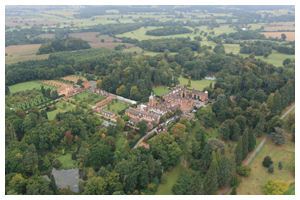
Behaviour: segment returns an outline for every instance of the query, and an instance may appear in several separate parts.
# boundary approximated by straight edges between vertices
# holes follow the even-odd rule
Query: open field
[[[279,180],[284,181],[290,183],[294,182],[295,179],[290,169],[290,162],[293,158],[295,154],[295,143],[291,142],[290,137],[286,139],[286,144],[279,146],[275,145],[269,138],[266,143],[255,159],[254,159],[250,165],[251,169],[251,173],[249,177],[242,178],[242,181],[240,185],[237,189],[237,193],[246,195],[249,194],[262,194],[262,187],[267,181],[272,180]],[[269,156],[272,158],[274,165],[274,173],[272,174],[268,173],[266,168],[262,167],[262,162],[265,156]],[[283,164],[283,169],[281,170],[278,169],[278,163],[280,160]]]
[[[240,52],[240,45],[238,44],[224,44],[225,52],[228,53],[239,54]]]
[[[293,59],[295,59],[295,55],[291,55],[285,54],[280,53],[274,50],[273,49],[272,54],[271,54],[266,58],[262,56],[255,56],[255,57],[265,61],[274,65],[275,66],[282,66],[282,62],[286,59],[288,58]]]
[[[58,113],[63,113],[69,111],[70,111],[76,107],[72,104],[64,101],[59,101],[61,102],[56,103],[56,109],[52,111],[48,112],[47,111],[47,116],[49,120],[51,120],[55,119],[55,118]]]
[[[77,94],[73,97],[73,99],[79,102],[83,102],[88,104],[93,105],[100,101],[104,99],[105,97],[98,94],[93,93],[89,91],[84,91],[84,92]]]
[[[27,81],[29,82],[25,82],[19,83],[9,86],[10,93],[12,94],[18,92],[28,90],[37,89],[39,90],[43,85],[46,88],[53,88],[55,87],[47,86],[38,81]]]
[[[199,90],[203,90],[204,88],[209,86],[210,84],[216,82],[212,80],[207,80],[203,79],[201,80],[191,80],[191,86],[188,88],[193,88]],[[188,79],[181,76],[182,77],[179,77],[180,86],[181,85],[183,86],[188,84]]]
[[[268,38],[276,38],[280,39],[281,38],[281,34],[285,34],[287,36],[286,40],[289,41],[295,41],[295,32],[261,32]]]
[[[61,168],[64,169],[70,169],[75,167],[75,163],[72,159],[71,157],[71,153],[66,153],[65,155],[61,155],[58,157],[57,158],[61,163],[62,164]]]
[[[158,187],[156,194],[157,195],[169,195],[173,194],[172,189],[173,186],[176,182],[179,176],[182,171],[183,167],[179,164],[171,170],[163,174],[162,180],[164,180]]]
[[[30,60],[40,60],[47,59],[49,55],[50,54],[36,55],[36,54],[41,45],[42,44],[28,44],[24,45],[15,45],[9,46],[5,48],[5,52],[7,56],[5,56],[5,63],[8,64],[16,63],[18,62]]]
[[[78,33],[72,33],[71,32],[70,37],[79,38],[86,41],[90,44],[92,48],[100,48],[105,47],[103,48],[108,48],[112,49],[118,45],[122,44],[120,40],[116,38],[111,37],[106,35],[99,35],[99,33],[97,32],[82,32]],[[133,46],[128,44],[127,46]]]
[[[263,27],[264,27],[264,31],[271,31],[269,32],[274,31],[272,32],[276,31],[280,32],[281,31],[293,31],[291,32],[295,31],[295,23],[293,22],[282,22],[276,23],[276,22],[274,23],[264,24]]]
[[[152,88],[155,95],[160,96],[161,96],[168,93],[170,90],[169,91],[168,87],[164,86],[157,86]]]
[[[105,110],[112,112],[116,114],[118,114],[118,112],[120,112],[126,109],[126,107],[127,109],[129,105],[121,101],[117,100],[113,100],[112,102],[104,107],[104,111]]]

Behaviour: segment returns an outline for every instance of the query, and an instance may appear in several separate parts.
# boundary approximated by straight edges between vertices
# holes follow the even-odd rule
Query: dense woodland
[[[69,51],[76,50],[87,49],[91,48],[87,41],[81,40],[82,39],[71,38],[67,37],[69,38],[61,39],[57,38],[53,40],[48,43],[42,45],[39,49],[37,53],[38,54],[46,54],[54,52],[63,51]]]
[[[173,27],[166,27],[150,30],[146,32],[146,35],[161,36],[171,35],[180,34],[190,33],[193,31],[189,29],[184,27],[179,27],[175,26]]]

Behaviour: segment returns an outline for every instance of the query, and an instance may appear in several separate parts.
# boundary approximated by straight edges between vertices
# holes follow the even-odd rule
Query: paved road
[[[281,117],[280,118],[280,119],[284,119],[295,107],[295,104],[294,104],[284,113],[283,113]]]
[[[170,117],[167,121],[166,119],[166,122],[162,123],[150,131],[145,135],[141,138],[139,140],[134,146],[133,149],[137,148],[140,144],[142,142],[145,140],[149,139],[151,137],[155,134],[157,133],[158,126],[161,126],[166,127],[169,123],[174,121],[179,118],[179,116],[175,116],[171,118]]]

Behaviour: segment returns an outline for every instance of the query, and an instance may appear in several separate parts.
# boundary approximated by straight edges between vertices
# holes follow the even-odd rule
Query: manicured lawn
[[[168,87],[164,86],[157,86],[152,88],[155,95],[160,96],[161,96],[168,93],[170,90],[169,91]]]
[[[207,80],[204,79],[200,80],[191,80],[191,87],[188,88],[193,88],[199,90],[203,90],[204,88],[209,86],[211,82],[212,83],[216,82],[212,80]],[[179,77],[180,86],[181,85],[183,86],[188,84],[188,79],[181,76],[182,77]]]
[[[156,195],[171,195],[173,194],[172,189],[173,186],[176,182],[181,172],[183,167],[179,164],[174,168],[172,170],[165,173],[163,175],[162,179],[165,180],[164,182],[159,185],[157,190]]]
[[[98,94],[93,93],[89,91],[85,91],[83,92],[78,94],[73,97],[76,101],[83,102],[88,103],[86,104],[91,104],[91,105],[95,104],[100,101],[104,99],[104,97]]]
[[[49,120],[54,120],[57,114],[59,113],[63,113],[69,111],[70,111],[76,107],[72,104],[68,103],[64,101],[63,101],[56,103],[56,108],[58,108],[52,111],[48,112],[47,111],[47,116]]]
[[[104,109],[112,112],[116,114],[118,114],[118,112],[125,110],[127,107],[128,109],[128,104],[125,103],[121,101],[115,100],[113,100],[110,104],[105,107]]]
[[[255,158],[250,165],[251,169],[251,173],[249,177],[243,178],[241,183],[237,190],[237,193],[246,195],[249,194],[257,194],[255,195],[263,194],[262,190],[262,186],[266,184],[267,181],[272,180],[277,180],[284,181],[290,183],[294,183],[295,179],[290,169],[290,162],[294,156],[295,150],[295,145],[292,141],[291,143],[290,138],[286,140],[286,144],[279,146],[275,145],[272,141],[268,140],[265,145]],[[274,165],[274,173],[272,174],[268,173],[266,168],[262,167],[262,162],[265,156],[269,156],[272,158]],[[283,164],[283,169],[281,170],[278,169],[278,163],[280,160]]]
[[[56,158],[62,163],[62,167],[60,168],[66,169],[70,169],[75,167],[75,162],[72,160],[71,153],[66,153],[65,155],[61,155],[58,157]]]
[[[38,81],[27,81],[29,82],[24,82],[16,84],[9,86],[10,93],[13,93],[11,94],[18,92],[28,90],[36,89],[40,89],[43,84]],[[49,88],[49,86],[46,86],[44,85],[45,88]]]

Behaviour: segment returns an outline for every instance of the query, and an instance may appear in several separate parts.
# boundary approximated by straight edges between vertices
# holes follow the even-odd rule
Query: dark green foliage
[[[274,174],[274,167],[272,163],[268,168],[268,172],[272,174],[273,172]]]
[[[280,160],[278,163],[278,169],[281,170],[282,170],[283,166],[282,162]]]
[[[50,182],[43,177],[41,176],[33,176],[27,180],[26,189],[26,195],[49,195],[53,194],[53,192],[50,186]]]
[[[162,164],[165,169],[167,169],[176,165],[179,161],[182,151],[179,146],[175,141],[174,137],[170,135],[167,133],[161,133],[155,137],[151,140],[149,141],[151,148],[151,152],[154,158],[157,159],[161,160]]]
[[[279,128],[280,127],[275,127],[275,132],[272,132],[271,135],[272,140],[275,144],[280,145],[284,144],[285,143],[285,139],[283,133],[283,129]]]
[[[70,51],[75,50],[86,49],[91,48],[87,41],[75,38],[70,38],[60,39],[56,38],[50,42],[42,45],[39,49],[37,54],[45,54],[54,52],[65,51]]]
[[[250,167],[244,166],[238,166],[236,169],[237,174],[244,177],[248,177],[250,175],[251,169]]]
[[[253,131],[250,130],[248,136],[248,141],[249,139],[248,144],[248,152],[251,152],[253,149],[254,151],[254,149],[256,145],[256,138],[254,134],[253,135]]]
[[[224,54],[225,53],[225,49],[223,45],[222,44],[218,44],[214,47],[213,51],[217,54]]]
[[[237,141],[239,139],[241,130],[238,124],[234,120],[230,119],[228,119],[222,123],[220,129],[219,127],[219,131],[222,136],[224,140],[230,140]]]
[[[204,192],[203,177],[198,173],[194,171],[189,170],[185,170],[185,171],[181,173],[176,183],[173,187],[172,190],[174,194],[179,195],[201,195],[205,194]]]
[[[236,163],[238,166],[241,165],[242,162],[244,158],[243,155],[243,147],[242,140],[240,139],[237,144],[236,148],[235,149],[235,159]]]
[[[218,187],[218,165],[216,156],[215,152],[213,152],[212,159],[212,161],[208,170],[205,176],[204,181],[204,188],[205,194],[212,195],[212,194],[216,194]]]
[[[113,152],[111,147],[106,144],[100,143],[98,143],[91,147],[90,152],[87,158],[87,163],[95,169],[97,170],[98,169],[102,166],[105,166],[113,162]]]
[[[263,166],[267,168],[271,165],[273,164],[273,162],[270,156],[266,156],[263,161],[262,164]]]
[[[162,39],[148,40],[144,40],[140,42],[137,43],[138,46],[146,50],[157,52],[163,52],[167,50],[171,52],[177,52],[182,49],[185,48],[189,48],[194,51],[198,51],[200,48],[199,42],[197,41],[192,41],[188,39],[184,38],[178,38],[174,39]]]
[[[146,134],[147,130],[147,123],[144,121],[142,121],[138,123],[137,126],[139,129],[139,134],[143,136]]]
[[[257,42],[245,43],[241,43],[240,46],[240,53],[251,54],[253,54],[257,56],[261,56],[270,55],[272,52],[272,46],[271,44],[266,42],[256,41]]]
[[[184,27],[176,26],[168,26],[170,27],[166,27],[150,30],[146,31],[146,35],[161,36],[172,35],[181,34],[190,33],[193,31],[189,29]]]

